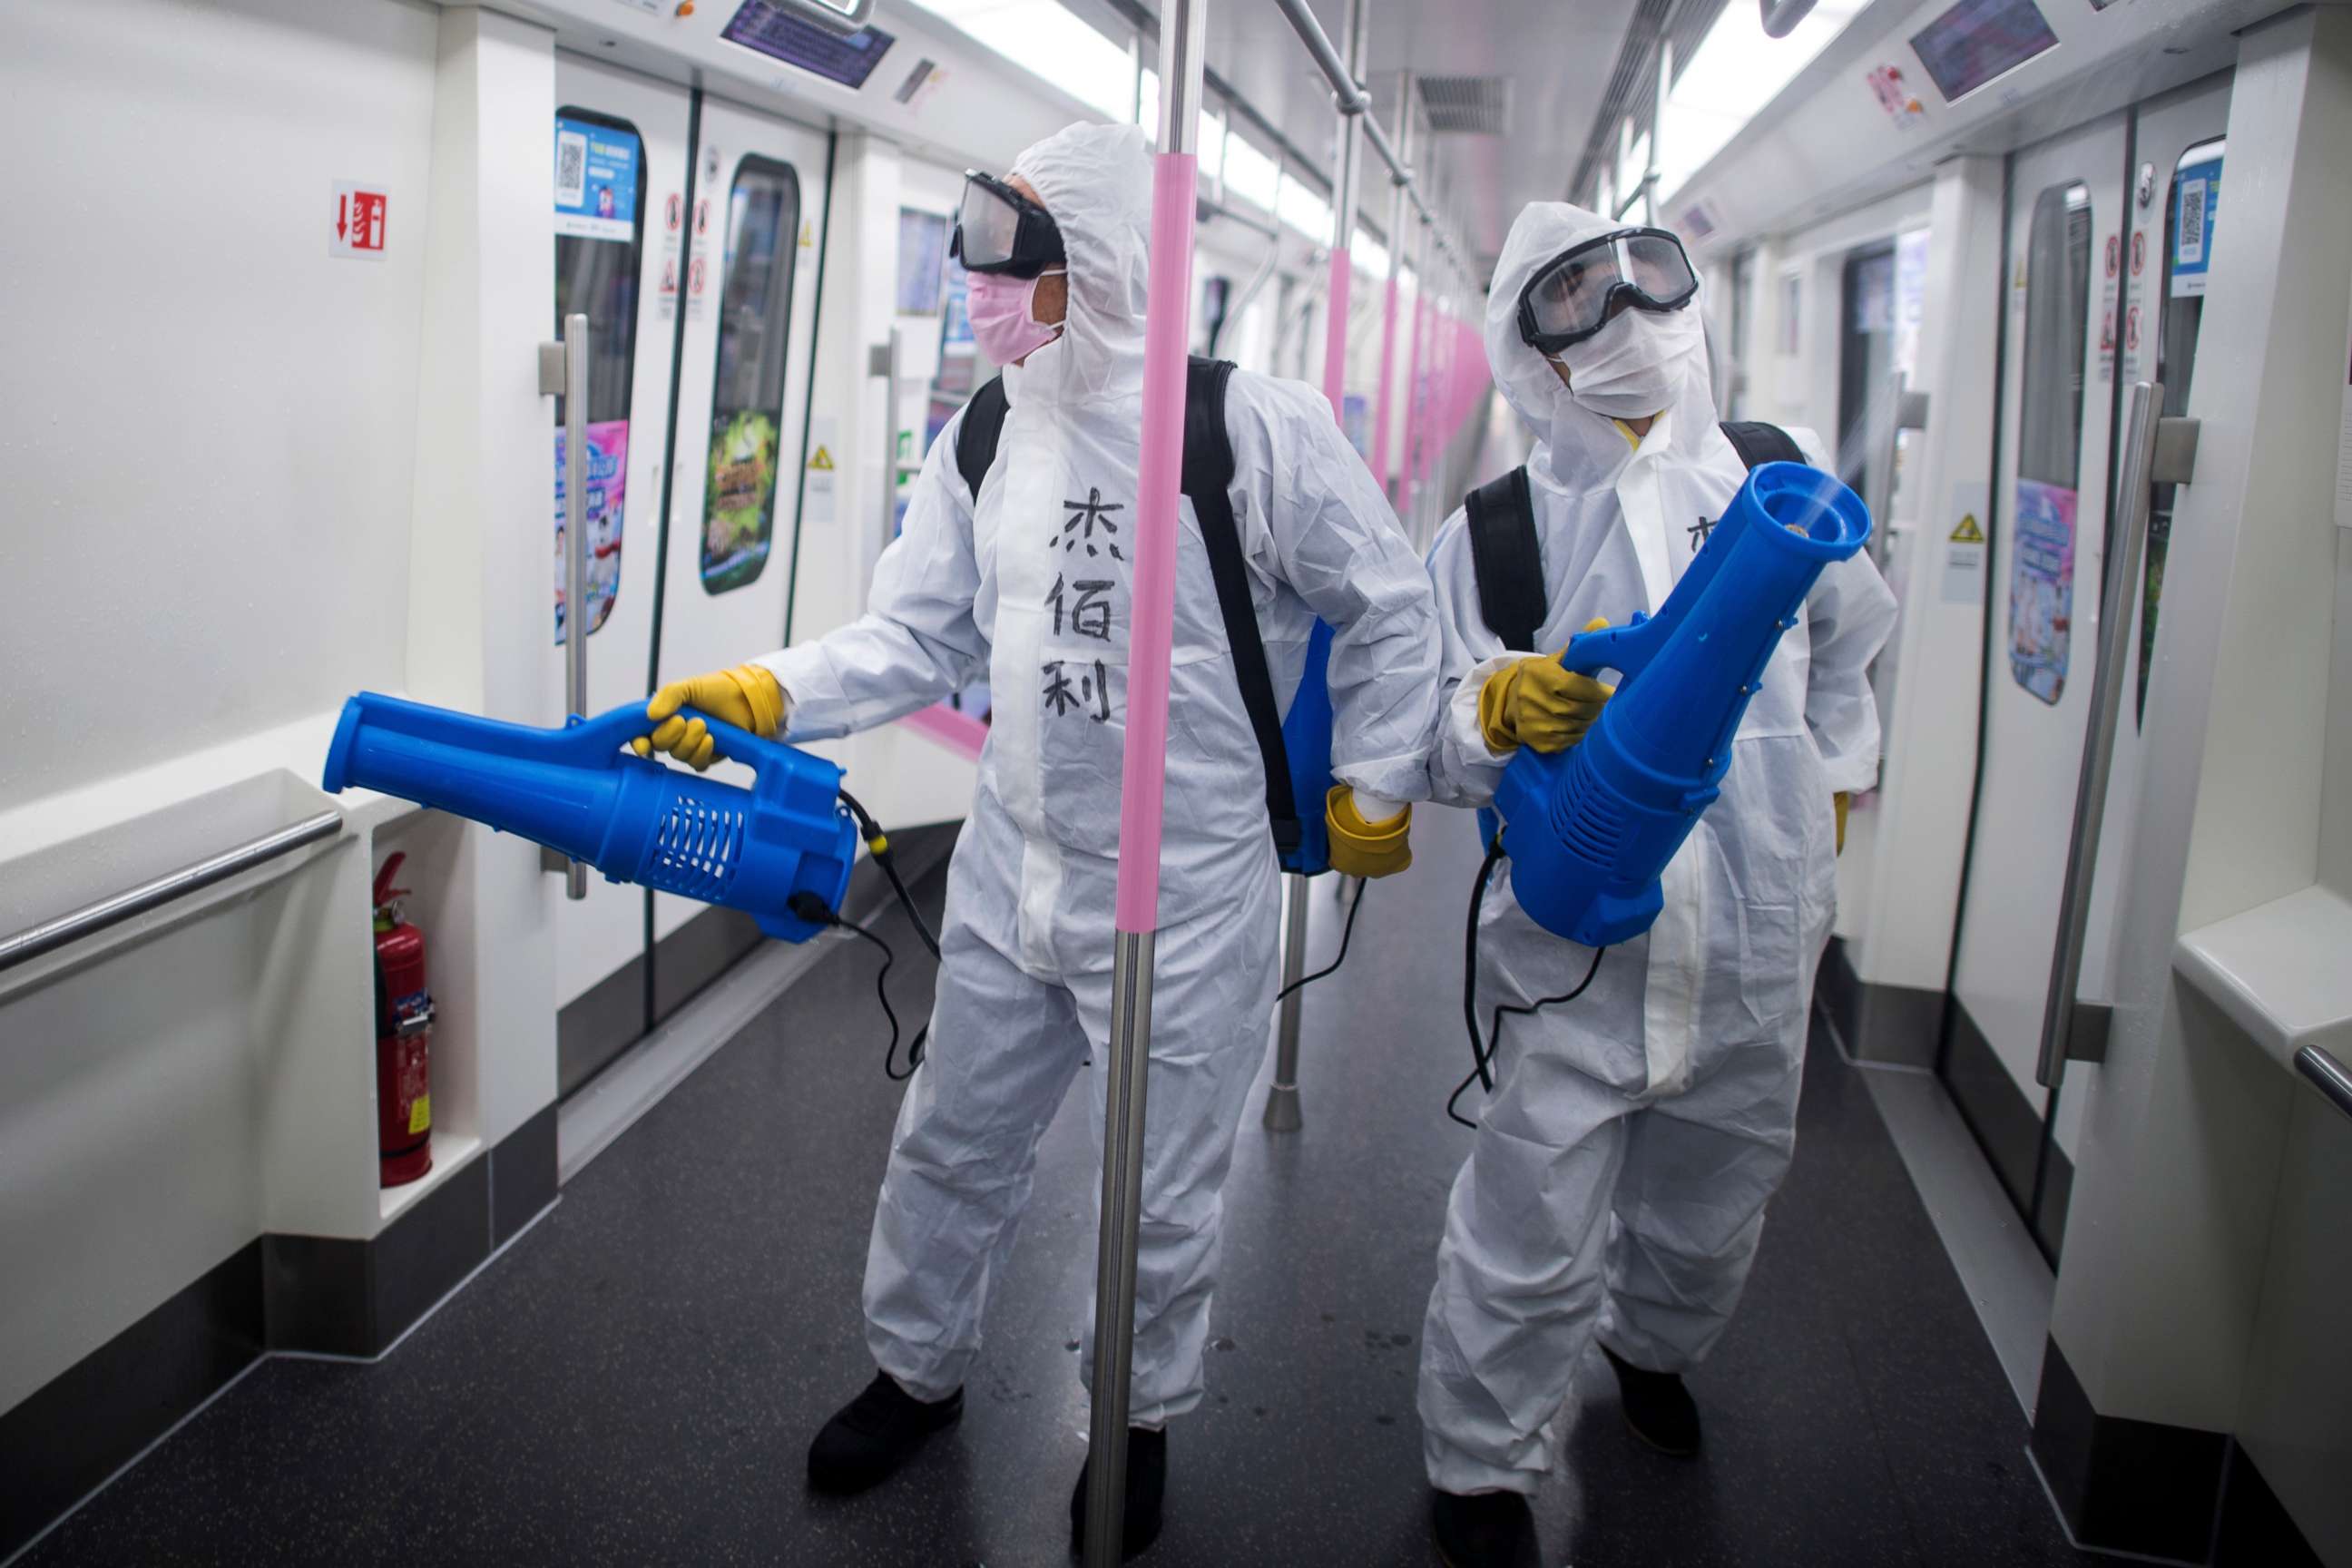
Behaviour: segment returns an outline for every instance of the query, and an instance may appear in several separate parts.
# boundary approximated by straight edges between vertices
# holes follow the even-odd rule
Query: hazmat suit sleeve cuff
[[[1433,773],[1433,798],[1444,803],[1473,807],[1489,805],[1504,769],[1517,750],[1498,752],[1488,747],[1479,720],[1479,697],[1487,679],[1526,656],[1508,651],[1473,665],[1456,684],[1441,714]]]

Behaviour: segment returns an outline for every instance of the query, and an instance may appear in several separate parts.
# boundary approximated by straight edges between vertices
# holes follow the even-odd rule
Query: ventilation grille
[[[738,862],[745,817],[740,810],[715,807],[680,792],[660,822],[649,863],[638,879],[646,885],[703,901],[719,901],[727,891]]]
[[[1564,785],[1553,795],[1551,827],[1573,857],[1595,869],[1613,872],[1627,828],[1618,796],[1596,785],[1586,752],[1573,752],[1567,766]]]
[[[1512,100],[1512,81],[1498,76],[1425,76],[1417,80],[1432,131],[1440,133],[1500,135],[1508,132]]]

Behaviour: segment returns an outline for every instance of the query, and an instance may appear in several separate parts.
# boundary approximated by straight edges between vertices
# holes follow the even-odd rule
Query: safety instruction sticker
[[[1959,514],[1944,544],[1944,564],[1938,594],[1939,603],[1958,605],[1981,605],[1984,601],[1988,542],[1981,522],[1987,497],[1983,485],[1979,482],[1954,486],[1953,510]]]
[[[837,442],[837,425],[834,416],[821,416],[811,418],[809,435],[810,446],[803,480],[802,514],[804,521],[812,522],[832,522],[836,517],[837,470],[833,450]]]
[[[2170,279],[2168,294],[2175,299],[2203,295],[2211,258],[2222,164],[2219,157],[2184,167],[2175,176],[2169,245]]]
[[[635,237],[641,145],[635,132],[559,115],[556,120],[553,203],[556,233],[601,240],[633,241]]]
[[[2057,705],[2063,693],[2068,668],[2078,494],[2074,489],[2021,478],[2018,485],[2010,600],[2010,653],[2012,676],[2019,685],[2045,704]]]
[[[331,257],[382,260],[384,254],[389,194],[382,188],[352,182],[338,182],[335,186],[336,210],[330,252]]]

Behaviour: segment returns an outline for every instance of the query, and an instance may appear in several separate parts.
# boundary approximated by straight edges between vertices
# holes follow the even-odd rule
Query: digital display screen
[[[1947,101],[1956,100],[2057,44],[2057,38],[2033,0],[1962,0],[1912,37],[1910,43]]]
[[[853,89],[860,89],[895,41],[894,36],[870,26],[846,36],[832,33],[793,14],[770,0],[745,0],[722,31],[723,38]]]

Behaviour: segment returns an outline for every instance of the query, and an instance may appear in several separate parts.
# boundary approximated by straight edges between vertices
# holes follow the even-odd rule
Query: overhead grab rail
[[[1330,85],[1340,113],[1360,121],[1366,139],[1390,171],[1392,182],[1403,190],[1429,229],[1430,237],[1444,256],[1466,275],[1470,271],[1464,255],[1445,230],[1437,213],[1430,205],[1412,167],[1402,160],[1371,110],[1370,95],[1351,76],[1345,62],[1305,0],[1276,0],[1276,4]],[[1390,244],[1397,244],[1400,237],[1391,236]]]
[[[0,940],[0,972],[5,971],[233,877],[312,843],[336,836],[341,827],[342,813],[330,808],[223,852],[144,881],[126,890],[26,928]]]
[[[2299,1072],[2317,1088],[2336,1108],[2348,1117],[2352,1117],[2352,1074],[2329,1052],[2315,1045],[2305,1045],[2299,1049],[2294,1061]]]

